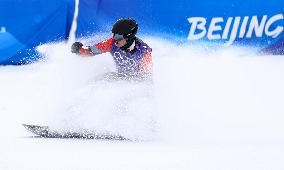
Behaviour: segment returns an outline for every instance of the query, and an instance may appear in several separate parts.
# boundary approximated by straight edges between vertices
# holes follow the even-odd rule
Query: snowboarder
[[[80,42],[76,42],[72,44],[71,51],[73,53],[79,54],[83,56],[91,56],[101,54],[106,52],[110,52],[115,62],[117,68],[117,72],[108,73],[103,77],[109,80],[144,80],[148,80],[152,78],[152,58],[151,54],[152,50],[148,45],[138,38],[136,36],[138,25],[136,21],[129,18],[119,19],[119,20],[115,22],[112,29],[113,37],[106,40],[98,43],[92,46],[85,46]]]

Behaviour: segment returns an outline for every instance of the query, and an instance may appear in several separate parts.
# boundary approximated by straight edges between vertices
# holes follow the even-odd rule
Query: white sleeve
[[[95,46],[97,45],[92,45],[94,46],[88,46],[89,50],[91,54],[92,55],[96,55],[104,53],[100,50],[100,49]]]

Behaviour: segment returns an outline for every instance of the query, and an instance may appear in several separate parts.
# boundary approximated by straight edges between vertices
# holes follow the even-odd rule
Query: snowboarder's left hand
[[[76,53],[76,54],[80,53],[80,50],[83,46],[84,45],[80,42],[74,42],[71,47],[71,51],[72,53]]]

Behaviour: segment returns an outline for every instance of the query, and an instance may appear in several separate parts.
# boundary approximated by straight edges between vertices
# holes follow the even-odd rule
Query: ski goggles
[[[124,39],[124,36],[119,34],[114,34],[114,36],[113,37],[115,41],[119,41]]]

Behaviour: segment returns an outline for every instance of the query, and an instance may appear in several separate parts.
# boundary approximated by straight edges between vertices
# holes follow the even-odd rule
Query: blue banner
[[[76,34],[79,37],[87,36],[102,32],[109,32],[111,37],[111,29],[114,22],[119,19],[127,17],[136,19],[139,25],[139,33],[146,35],[161,36],[168,37],[180,40],[186,43],[192,43],[209,42],[213,44],[236,45],[253,46],[260,50],[259,51],[272,54],[284,54],[284,1],[276,0],[272,0],[268,1],[264,0],[246,1],[240,0],[205,0],[201,1],[185,0],[174,1],[152,0],[79,0],[79,13],[77,21],[78,22]],[[38,58],[38,56],[34,48],[42,43],[67,39],[70,31],[75,8],[75,0],[52,0],[48,1],[40,0],[34,1],[12,0],[0,0],[0,64],[23,64]]]
[[[154,1],[148,0],[125,1],[102,0],[81,0],[80,3],[77,36],[85,36],[96,32],[105,31],[110,31],[112,25],[117,19],[127,17],[135,18],[138,21],[140,32],[147,34],[178,38],[187,42],[194,43],[202,41],[228,45],[238,45],[253,46],[262,49],[277,47],[281,54],[281,44],[284,38],[284,33],[283,29],[284,25],[284,1],[276,0],[267,1],[265,0],[247,1],[239,0],[211,0],[195,1],[191,0],[169,1],[158,0]]]

